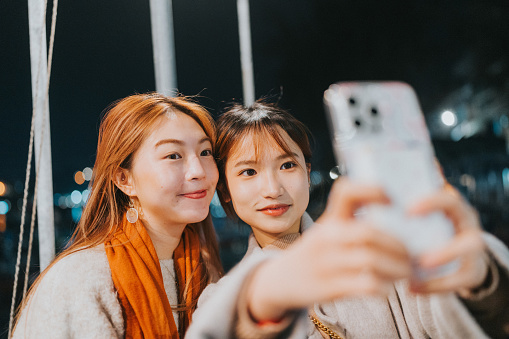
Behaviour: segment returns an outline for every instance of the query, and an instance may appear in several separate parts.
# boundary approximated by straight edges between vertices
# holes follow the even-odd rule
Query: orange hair
[[[215,143],[215,125],[213,119],[204,108],[185,97],[169,97],[156,93],[133,95],[117,101],[111,105],[102,120],[100,127],[95,165],[93,171],[93,177],[90,183],[90,195],[79,222],[70,240],[68,245],[35,281],[23,302],[18,312],[18,318],[22,309],[46,272],[59,260],[72,253],[102,244],[112,235],[116,227],[121,223],[122,217],[128,208],[129,199],[114,183],[115,174],[119,168],[129,169],[134,155],[144,141],[151,132],[155,123],[166,113],[170,111],[176,111],[187,115],[194,119],[202,128],[211,141],[214,149]],[[201,254],[204,261],[209,282],[218,280],[223,273],[222,266],[219,257],[218,245],[215,231],[209,214],[205,220],[193,225],[200,235]]]

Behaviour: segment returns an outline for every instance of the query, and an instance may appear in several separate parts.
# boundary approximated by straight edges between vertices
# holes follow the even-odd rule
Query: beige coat
[[[328,303],[315,305],[314,310],[321,322],[345,339],[360,338],[488,338],[487,332],[496,337],[504,337],[503,328],[509,326],[509,250],[498,240],[486,233],[485,238],[491,259],[490,266],[491,281],[484,289],[479,291],[468,300],[463,300],[453,293],[425,295],[412,295],[407,288],[407,281],[400,281],[395,284],[386,298],[363,297],[359,298],[347,298]],[[252,338],[309,338],[318,339],[323,337],[308,318],[307,313],[303,310],[281,324],[262,328],[253,323],[247,312],[242,295],[242,286],[259,263],[271,255],[276,255],[272,249],[288,247],[299,235],[290,235],[262,249],[251,234],[248,250],[244,258],[232,271],[217,284],[208,286],[199,301],[199,307],[193,318],[193,323],[188,332],[190,338],[231,338],[235,337]],[[313,222],[306,213],[301,221],[304,230],[310,227]]]

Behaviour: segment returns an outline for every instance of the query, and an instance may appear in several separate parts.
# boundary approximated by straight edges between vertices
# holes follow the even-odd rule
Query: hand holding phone
[[[454,236],[454,226],[442,213],[437,212],[421,217],[410,217],[407,213],[408,208],[421,199],[435,192],[443,187],[444,181],[435,160],[434,152],[426,126],[415,93],[409,85],[399,82],[348,82],[334,84],[325,92],[324,100],[329,119],[336,158],[339,166],[346,169],[347,176],[354,181],[382,186],[391,200],[390,207],[371,205],[359,212],[359,218],[367,218],[383,229],[398,237],[406,246],[413,257],[445,245]],[[457,267],[457,263],[453,262],[433,270],[414,267],[417,279],[425,280],[451,272]]]

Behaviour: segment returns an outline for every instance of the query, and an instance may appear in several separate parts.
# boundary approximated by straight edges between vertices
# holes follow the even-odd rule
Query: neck
[[[273,233],[265,232],[257,228],[251,227],[254,235],[257,241],[261,248],[271,244],[275,241],[288,234],[296,233],[300,233],[301,218],[299,218],[292,226],[285,231],[280,233]]]
[[[141,219],[141,220],[146,230],[150,237],[156,251],[159,260],[169,259],[173,258],[173,253],[179,243],[186,224],[170,225],[162,223],[158,223],[153,221],[148,218]]]

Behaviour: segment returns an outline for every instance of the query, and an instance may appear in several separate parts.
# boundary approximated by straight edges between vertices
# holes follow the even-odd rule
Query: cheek
[[[251,182],[246,183],[239,180],[228,180],[230,197],[234,206],[244,206],[247,202],[252,201],[256,194],[252,187],[253,186]]]
[[[302,176],[298,175],[300,176],[291,181],[291,186],[288,186],[295,203],[301,205],[307,206],[309,202],[309,186],[307,176]]]
[[[209,164],[206,169],[207,175],[208,176],[210,181],[215,185],[213,186],[217,185],[217,184],[219,177],[219,173],[216,165],[214,161],[213,163]]]
[[[184,179],[182,175],[176,171],[172,171],[164,170],[157,173],[153,175],[149,178],[146,179],[152,181],[152,187],[156,187],[166,194],[170,192],[177,192],[182,185]]]

